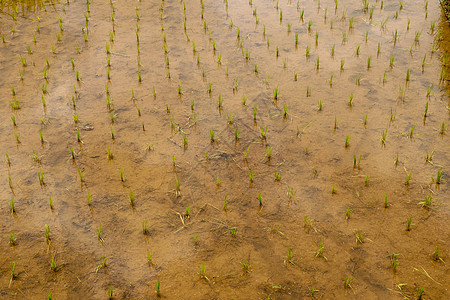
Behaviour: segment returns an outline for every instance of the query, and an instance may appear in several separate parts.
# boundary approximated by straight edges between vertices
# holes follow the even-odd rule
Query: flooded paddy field
[[[3,158],[0,167],[0,296],[6,299],[157,299],[449,299],[450,262],[449,189],[450,142],[449,137],[450,100],[447,88],[450,26],[437,1],[264,0],[62,1],[22,1],[0,0],[0,152]]]

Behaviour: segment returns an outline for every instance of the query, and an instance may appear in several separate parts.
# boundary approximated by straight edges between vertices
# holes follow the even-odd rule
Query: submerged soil
[[[115,299],[298,299],[310,297],[321,299],[417,299],[422,288],[424,300],[450,298],[449,185],[449,100],[447,78],[449,25],[437,1],[369,1],[366,10],[362,1],[243,1],[115,1],[19,2],[4,0],[0,4],[0,31],[5,40],[0,45],[0,153],[10,161],[1,164],[0,295],[6,299],[42,299],[51,293],[55,299],[106,299],[110,288]],[[45,238],[45,224],[50,228],[49,240]],[[154,293],[159,281],[160,294]]]

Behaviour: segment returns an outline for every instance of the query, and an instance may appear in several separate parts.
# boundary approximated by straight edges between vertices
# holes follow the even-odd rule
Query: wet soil
[[[448,171],[450,156],[447,72],[450,27],[437,2],[429,1],[369,1],[366,10],[362,1],[271,1],[111,1],[99,0],[56,2],[27,1],[28,5],[4,0],[0,4],[0,31],[5,40],[0,45],[0,153],[7,159],[1,164],[0,295],[6,299],[42,299],[51,293],[55,299],[106,299],[111,288],[115,299],[303,299],[419,299],[441,299],[449,298],[450,226]],[[50,227],[50,239],[45,238],[45,224]],[[159,281],[160,293],[154,293]]]

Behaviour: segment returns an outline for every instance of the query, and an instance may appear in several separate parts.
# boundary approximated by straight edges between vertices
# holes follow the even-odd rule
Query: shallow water
[[[172,299],[296,299],[312,296],[319,298],[414,298],[423,286],[425,298],[448,298],[449,210],[448,168],[450,156],[448,128],[441,134],[442,123],[449,124],[449,101],[445,71],[448,63],[448,24],[437,3],[413,2],[383,1],[371,1],[367,10],[357,1],[320,1],[285,1],[243,1],[204,1],[203,15],[200,1],[179,1],[113,2],[98,0],[89,2],[76,1],[33,10],[19,10],[14,22],[10,7],[1,7],[0,30],[6,41],[0,45],[0,131],[0,153],[9,155],[11,164],[0,164],[4,180],[0,187],[2,220],[0,249],[1,293],[10,298],[41,298],[52,291],[55,298],[105,299],[111,285],[117,298],[155,298],[155,283],[161,281],[161,297]],[[431,194],[432,204],[429,210],[417,204]],[[397,252],[399,265],[393,272],[389,256]],[[437,244],[445,264],[431,256]],[[8,245],[7,235],[12,231],[17,239],[16,246]],[[51,241],[45,241],[44,223],[49,225]],[[11,281],[10,261],[16,261],[15,276]],[[57,260],[56,272],[49,267],[52,254]],[[9,102],[19,100],[21,109],[13,110]],[[443,172],[441,184],[434,182],[439,169]],[[9,199],[15,198],[15,213],[11,214]],[[30,156],[34,151],[42,157],[39,164]],[[344,287],[344,278],[352,278],[351,287]],[[43,171],[45,184],[41,185],[37,173]],[[405,230],[408,216],[413,221],[410,230]],[[142,224],[147,218],[148,230],[143,235]],[[130,205],[130,190],[135,196],[135,205]],[[267,138],[261,138],[261,128],[267,129]],[[152,264],[148,264],[148,251],[153,252]],[[218,136],[211,143],[210,129]],[[107,149],[111,148],[114,156],[108,160]],[[427,162],[424,156],[433,152],[433,158]],[[275,171],[281,172],[281,180],[275,180]],[[205,266],[205,276],[201,277],[199,267]],[[361,233],[363,244],[357,241],[357,232]],[[245,273],[242,263],[252,266]],[[255,177],[252,183],[249,178],[250,169]],[[100,223],[102,243],[97,236]],[[101,263],[102,256],[107,257],[105,267]],[[380,140],[387,129],[385,143]],[[70,157],[73,146],[76,159]],[[52,195],[53,210],[48,203]],[[411,172],[409,184],[404,183]]]

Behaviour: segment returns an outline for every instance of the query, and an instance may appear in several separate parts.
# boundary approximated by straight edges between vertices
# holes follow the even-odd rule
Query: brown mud
[[[423,287],[423,299],[445,299],[450,297],[449,159],[449,98],[446,76],[450,29],[437,1],[390,1],[369,1],[367,10],[362,1],[315,1],[292,1],[232,0],[196,1],[108,1],[104,0],[53,2],[3,0],[0,4],[0,31],[5,41],[0,43],[0,154],[11,161],[1,163],[0,296],[6,299],[41,299],[52,293],[54,299],[107,299],[110,287],[115,299],[297,299],[418,299]],[[50,227],[50,240],[45,237],[44,224]],[[440,169],[443,175],[439,184],[435,180]],[[398,266],[393,266],[392,255],[397,257]],[[159,280],[161,294],[154,293]],[[421,204],[429,195],[432,203]],[[45,176],[42,185],[37,174]],[[148,219],[145,235],[142,225]],[[53,256],[57,267],[50,267]],[[412,224],[407,231],[408,216]],[[260,136],[267,129],[266,139]]]

